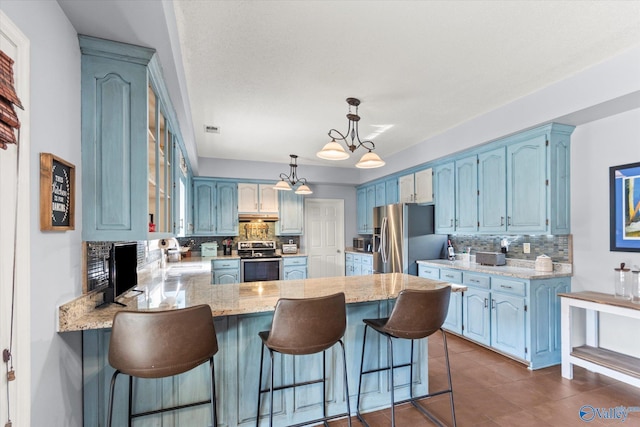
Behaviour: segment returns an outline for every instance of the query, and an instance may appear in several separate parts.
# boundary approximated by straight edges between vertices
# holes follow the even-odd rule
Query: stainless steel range
[[[282,280],[282,260],[281,255],[276,254],[276,241],[243,241],[238,243],[238,254],[241,259],[241,282],[269,281],[270,280]]]

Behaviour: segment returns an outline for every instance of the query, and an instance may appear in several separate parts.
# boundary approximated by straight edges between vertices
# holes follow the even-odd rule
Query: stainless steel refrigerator
[[[447,235],[434,235],[434,205],[393,204],[374,208],[373,214],[374,232],[373,237],[374,273],[381,273],[401,272],[417,276],[417,267],[416,260],[439,259],[444,258],[447,241]]]

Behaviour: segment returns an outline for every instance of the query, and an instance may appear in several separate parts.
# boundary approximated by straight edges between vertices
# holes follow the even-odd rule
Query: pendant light
[[[349,113],[346,115],[348,120],[348,128],[345,134],[335,129],[331,129],[328,134],[332,140],[324,146],[322,150],[317,153],[317,157],[328,160],[344,160],[349,158],[349,154],[337,140],[345,143],[350,152],[354,152],[357,148],[362,147],[368,150],[356,165],[359,168],[376,168],[385,165],[385,162],[376,154],[372,152],[375,148],[375,144],[369,140],[361,141],[358,130],[358,124],[360,117],[358,114],[358,107],[360,104],[360,100],[356,98],[347,98],[346,102],[349,104]],[[355,106],[355,115],[350,109]]]
[[[279,175],[281,180],[277,182],[273,188],[277,190],[291,191],[297,184],[301,184],[294,190],[296,194],[304,195],[313,194],[312,190],[308,187],[306,178],[297,178],[297,155],[290,154],[290,171],[289,175],[282,173]]]

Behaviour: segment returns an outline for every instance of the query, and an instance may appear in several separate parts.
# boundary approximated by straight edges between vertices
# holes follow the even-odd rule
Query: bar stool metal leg
[[[265,345],[264,347],[264,343],[261,347],[261,352],[260,363],[258,383],[258,393],[256,419],[256,427],[260,426],[259,425],[260,419],[261,394],[262,396],[262,378],[264,358],[264,351]]]
[[[211,397],[212,395],[211,402],[212,406],[211,410],[212,414],[212,426],[217,427],[217,420],[216,399],[215,376],[215,369],[213,357],[210,358],[211,380]]]
[[[362,380],[363,372],[363,368],[365,352],[366,340],[368,325],[365,324],[364,332],[363,337],[363,341],[361,359],[359,378],[356,406],[356,414],[358,419],[366,426],[369,426],[363,418],[360,412],[360,401]]]
[[[341,339],[339,342],[341,346],[343,359],[344,386],[345,388],[345,398],[347,406],[348,417],[347,418],[348,422],[348,426],[351,427],[352,425],[351,419],[350,398],[348,383],[347,367],[346,358],[346,354],[344,344]]]
[[[388,355],[390,370],[389,368],[390,376],[390,384],[391,406],[391,411],[392,427],[395,427],[395,405],[394,388],[395,390],[394,381],[394,370],[393,351],[393,347],[392,340],[391,336],[387,336],[388,342]]]
[[[456,422],[454,406],[454,401],[452,388],[452,384],[451,371],[449,362],[448,349],[445,331],[441,329],[443,340],[443,344],[445,351],[445,358],[448,380],[448,387],[450,398],[450,402],[452,418],[452,422],[454,427],[456,426]]]

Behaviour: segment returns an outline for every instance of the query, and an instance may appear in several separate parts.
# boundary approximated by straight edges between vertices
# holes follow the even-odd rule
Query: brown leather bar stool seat
[[[327,425],[328,420],[344,417],[348,417],[348,423],[351,427],[349,396],[345,350],[342,340],[346,327],[346,309],[344,292],[324,297],[301,299],[280,298],[277,302],[270,331],[264,331],[259,333],[262,343],[258,389],[258,400],[256,420],[256,427],[260,422],[261,393],[269,392],[270,399],[269,420],[269,426],[273,426],[273,391],[319,383],[323,383],[323,417],[297,424],[298,426],[321,422]],[[278,353],[290,355],[307,355],[314,354],[323,352],[323,378],[304,382],[296,383],[294,378],[293,383],[274,387],[274,353]],[[326,351],[337,343],[341,344],[344,376],[344,383],[347,411],[343,413],[327,416],[326,405]],[[268,388],[262,389],[262,378],[265,347],[269,350],[270,358],[270,379]]]
[[[109,401],[108,426],[111,426],[116,379],[120,372],[129,376],[128,418],[129,427],[135,418],[200,405],[211,404],[212,425],[217,427],[214,365],[213,356],[218,352],[218,344],[211,311],[209,305],[200,305],[194,307],[175,310],[146,312],[120,311],[114,317],[109,347],[109,364],[116,369],[111,380]],[[188,371],[209,360],[211,375],[211,398],[207,400],[139,413],[132,413],[133,378],[162,378],[177,375]]]
[[[441,327],[445,320],[447,315],[451,291],[451,287],[447,286],[438,289],[430,290],[416,290],[406,289],[400,292],[389,318],[371,319],[364,319],[365,326],[357,398],[357,415],[364,425],[368,426],[360,412],[360,400],[362,380],[362,376],[366,374],[389,370],[391,402],[392,426],[395,426],[395,405],[409,402],[432,421],[438,425],[443,425],[441,421],[436,418],[422,406],[418,404],[417,400],[449,393],[451,410],[452,422],[456,426],[451,376],[446,337]],[[409,384],[410,398],[399,402],[395,402],[394,395],[394,380],[393,369],[404,367],[410,367],[410,382],[413,377],[413,358],[414,340],[428,337],[438,331],[442,332],[445,359],[448,378],[448,389],[414,397],[412,383]],[[363,371],[366,339],[368,327],[387,337],[389,360],[389,366]],[[393,339],[411,339],[411,357],[409,363],[394,366],[393,357]]]

